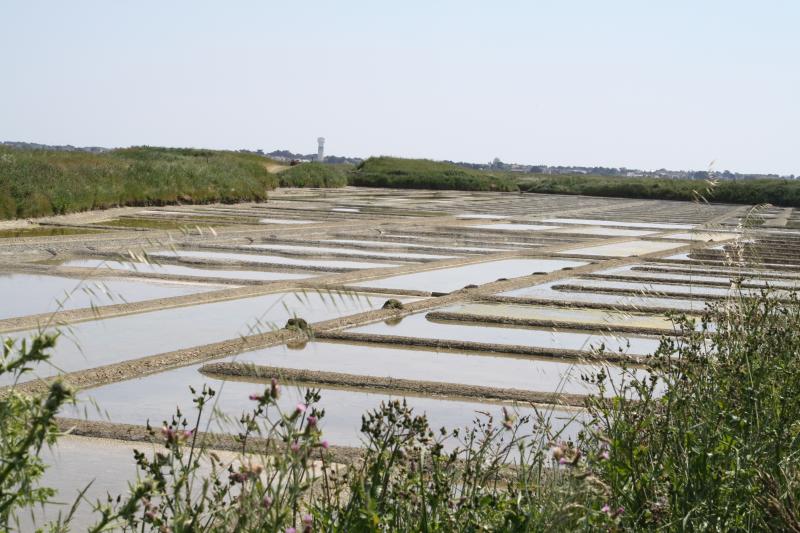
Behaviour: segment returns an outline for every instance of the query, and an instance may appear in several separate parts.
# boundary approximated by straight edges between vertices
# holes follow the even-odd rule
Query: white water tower
[[[324,148],[325,138],[323,137],[318,137],[317,142],[318,142],[318,146],[317,161],[319,162],[323,162],[324,158]]]

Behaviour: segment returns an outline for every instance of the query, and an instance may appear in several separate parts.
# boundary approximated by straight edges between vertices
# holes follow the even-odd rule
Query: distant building
[[[324,160],[324,148],[325,138],[320,136],[317,140],[318,144],[317,161],[319,162],[323,162]]]

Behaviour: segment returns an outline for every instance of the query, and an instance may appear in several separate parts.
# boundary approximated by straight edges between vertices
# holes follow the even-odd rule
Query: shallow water
[[[712,276],[702,274],[715,274],[715,269],[703,269],[702,271],[698,269],[697,274],[672,274],[665,272],[652,272],[644,270],[633,270],[634,267],[641,267],[645,265],[631,265],[597,272],[598,275],[619,276],[623,276],[627,278],[631,278],[631,281],[642,283],[656,283],[660,280],[682,281],[689,285],[693,283],[730,283],[732,277],[738,276],[732,272],[728,275]],[[790,288],[791,287],[800,287],[800,281],[772,280],[745,277],[746,283],[755,283],[766,286]]]
[[[463,251],[486,252],[497,252],[508,251],[508,248],[490,248],[478,247],[456,246],[448,246],[437,244],[419,244],[399,242],[359,240],[351,239],[327,239],[321,242],[326,242],[346,244],[354,244],[362,246],[381,248],[391,247],[392,248],[396,247],[409,248],[437,248],[444,252],[458,252]]]
[[[646,228],[662,230],[681,230],[695,228],[695,224],[650,223],[646,222],[630,222],[607,220],[588,219],[556,218],[548,218],[543,221],[558,224],[574,224],[585,225],[608,226],[627,227]]]
[[[559,254],[572,255],[607,256],[614,257],[625,257],[663,251],[683,246],[685,244],[662,241],[631,240],[631,241],[585,247],[583,248],[575,248],[558,252]]]
[[[703,232],[691,233],[685,232],[687,233],[678,233],[663,235],[662,238],[705,242],[712,241],[721,241],[733,239],[740,236],[739,234],[731,233],[725,233]]]
[[[376,287],[392,289],[407,289],[436,292],[449,292],[460,289],[470,284],[479,285],[495,281],[499,278],[512,278],[530,275],[536,272],[550,272],[567,267],[585,266],[586,262],[576,261],[541,259],[510,259],[468,265],[390,277],[382,279],[361,282],[353,285],[364,287]]]
[[[712,296],[727,296],[738,294],[738,292],[729,288],[723,287],[710,287],[694,286],[690,284],[684,285],[662,284],[650,282],[631,282],[591,279],[579,279],[576,284],[585,287],[592,287],[601,290],[604,288],[625,289],[637,291],[644,293],[654,293],[655,297],[660,292],[665,292],[680,293],[699,297]],[[742,294],[759,294],[759,289],[741,289]],[[775,291],[775,295],[786,295],[785,291]]]
[[[590,226],[588,227],[568,227],[555,230],[554,233],[574,235],[609,236],[610,237],[620,236],[640,237],[654,234],[656,231],[615,228],[610,228],[599,226]]]
[[[205,292],[222,288],[211,285],[170,283],[155,281],[108,279],[96,279],[84,280],[68,277],[22,273],[18,274],[0,273],[0,319],[55,312],[59,310],[65,310],[133,302]]]
[[[507,219],[511,217],[504,215],[482,214],[472,214],[466,213],[468,214],[461,214],[456,216],[456,218],[461,219],[474,219],[478,220],[483,219]]]
[[[164,251],[150,254],[154,257],[171,257],[204,259],[210,261],[230,261],[253,262],[276,265],[308,266],[317,267],[343,268],[358,269],[394,267],[398,264],[335,260],[328,259],[322,260],[302,259],[271,255],[235,253],[231,252],[215,252],[184,250],[178,251]]]
[[[439,255],[419,253],[397,252],[389,252],[371,251],[349,248],[328,247],[320,246],[286,245],[276,244],[254,244],[244,246],[247,248],[291,252],[296,252],[325,255],[330,254],[334,255],[383,257],[397,260],[434,259],[432,260],[449,259],[455,257],[451,255]]]
[[[288,225],[307,224],[311,224],[319,221],[309,220],[288,219],[268,218],[261,218],[258,223],[265,224]]]
[[[623,295],[602,294],[587,292],[570,292],[552,289],[552,285],[563,284],[578,284],[580,280],[571,278],[503,292],[497,294],[503,296],[522,298],[532,298],[550,300],[558,302],[583,303],[597,303],[609,305],[633,305],[643,309],[652,308],[665,308],[680,311],[691,311],[698,312],[704,310],[707,302],[697,299],[681,299]]]
[[[530,224],[500,223],[495,224],[485,224],[470,226],[468,228],[473,228],[488,229],[510,231],[542,231],[558,229],[558,226],[535,224]]]
[[[194,413],[189,385],[199,391],[205,383],[218,392],[214,401],[215,409],[232,417],[235,422],[243,412],[253,409],[254,403],[248,399],[250,394],[264,392],[265,384],[235,380],[222,380],[200,374],[199,364],[131,380],[115,383],[78,393],[81,404],[66,416],[78,417],[85,411],[90,420],[110,420],[118,423],[145,424],[148,420],[153,424],[159,424],[179,406],[186,413]],[[320,423],[324,438],[332,444],[355,446],[360,444],[361,415],[378,407],[382,401],[403,397],[382,393],[353,391],[338,388],[322,387],[320,406],[327,411]],[[500,417],[501,406],[497,404],[412,396],[407,396],[409,404],[417,413],[426,413],[433,429],[443,426],[451,428],[468,426],[480,410]],[[288,383],[283,385],[279,402],[282,410],[293,411],[296,404],[302,402],[304,391]],[[238,423],[231,421],[227,422],[217,419],[205,427],[213,431],[238,432]],[[571,411],[555,411],[558,421],[553,425],[564,424],[576,415]],[[99,413],[84,402],[90,398],[103,409]],[[519,413],[526,414],[533,412],[530,408],[519,407]]]
[[[475,323],[463,323],[451,321],[432,321],[426,318],[424,313],[404,317],[400,322],[389,324],[381,322],[360,326],[347,330],[348,332],[378,335],[390,335],[445,340],[528,346],[533,347],[590,351],[604,343],[606,351],[613,352],[623,351],[632,355],[648,355],[654,352],[659,344],[658,339],[631,335],[625,337],[600,333],[594,334],[520,327],[505,327]]]
[[[62,264],[67,267],[93,268],[130,271],[144,273],[167,274],[172,275],[202,277],[267,281],[306,279],[319,274],[307,274],[245,270],[205,269],[178,265],[97,260],[93,259],[84,259],[82,260],[71,260]]]
[[[584,308],[566,308],[530,305],[523,305],[499,303],[472,303],[453,306],[442,309],[444,311],[473,315],[511,318],[516,319],[549,320],[579,324],[593,324],[605,326],[626,326],[656,328],[672,331],[672,322],[665,317],[658,315],[639,314]]]
[[[299,349],[289,349],[282,345],[240,354],[236,360],[261,365],[402,379],[417,380],[550,392],[561,390],[570,393],[583,394],[589,391],[587,385],[580,381],[580,376],[595,373],[599,370],[599,365],[579,364],[548,359],[500,357],[482,353],[457,353],[409,347],[402,348],[387,346],[333,342],[309,342]],[[612,376],[619,376],[619,368],[603,365]]]
[[[221,341],[282,328],[288,319],[297,316],[311,323],[379,308],[390,296],[369,296],[362,294],[341,295],[313,291],[299,292],[277,293],[254,297],[149,312],[75,324],[66,329],[53,352],[51,363],[65,371],[74,371]],[[39,376],[50,376],[59,372],[54,368],[42,366],[36,370]],[[33,332],[20,332],[7,335],[16,338],[29,337]],[[8,383],[0,377],[0,385]]]

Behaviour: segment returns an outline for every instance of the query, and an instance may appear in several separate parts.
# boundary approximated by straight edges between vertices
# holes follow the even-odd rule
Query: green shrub
[[[254,201],[266,199],[268,190],[277,186],[277,179],[266,170],[267,159],[254,154],[220,151],[139,147],[115,150],[101,154],[39,150],[22,150],[0,147],[0,183],[4,184],[0,192],[0,218],[19,216],[33,217],[126,205],[162,205],[180,202],[194,203]],[[15,206],[10,208],[9,196]]]
[[[52,499],[55,494],[55,490],[39,485],[45,466],[40,454],[44,445],[54,445],[58,435],[56,416],[63,405],[73,401],[73,392],[57,379],[43,393],[30,395],[11,390],[4,391],[0,398],[0,530],[10,532],[21,514]],[[9,382],[14,382],[27,373],[37,364],[47,360],[49,349],[55,345],[56,336],[42,335],[17,345],[11,340],[3,340],[0,361],[0,377]]]
[[[451,190],[492,191],[515,191],[519,188],[512,179],[503,175],[463,168],[454,164],[427,160],[405,159],[389,157],[376,157],[368,159],[359,165],[349,178],[349,183],[354,186]]]
[[[584,175],[530,175],[520,178],[519,189],[525,192],[549,194],[574,194],[594,196],[693,201],[702,199],[711,202],[751,204],[763,204],[768,203],[779,206],[800,207],[800,180],[768,179],[706,181],[693,179],[630,178]]]
[[[347,173],[350,167],[346,166],[325,164],[316,162],[298,164],[278,173],[279,183],[281,187],[343,187],[347,185]]]

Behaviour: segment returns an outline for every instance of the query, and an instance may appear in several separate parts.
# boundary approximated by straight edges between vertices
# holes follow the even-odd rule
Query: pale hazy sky
[[[750,0],[420,1],[166,1],[4,0],[0,12],[0,140],[100,146],[156,145],[315,151],[316,136],[327,136],[327,153],[358,156],[385,154],[482,162],[497,157],[509,162],[618,166],[642,168],[706,169],[713,159],[717,170],[800,174],[800,0]]]

